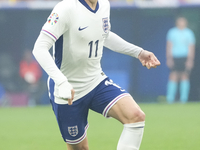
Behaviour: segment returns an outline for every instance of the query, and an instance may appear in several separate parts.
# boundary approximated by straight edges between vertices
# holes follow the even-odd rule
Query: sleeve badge
[[[49,16],[48,21],[48,23],[52,25],[54,25],[58,22],[59,18],[59,17],[57,13],[53,13]]]

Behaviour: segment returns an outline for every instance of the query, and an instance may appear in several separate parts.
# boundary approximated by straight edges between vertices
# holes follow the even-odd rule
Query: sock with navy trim
[[[139,150],[143,135],[145,123],[145,121],[141,122],[140,122],[128,124],[124,124],[124,128],[122,132],[121,136],[118,143],[117,150]]]

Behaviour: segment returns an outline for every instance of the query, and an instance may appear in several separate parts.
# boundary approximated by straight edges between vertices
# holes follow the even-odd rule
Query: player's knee
[[[89,150],[89,148],[88,144],[82,144],[72,145],[68,145],[67,143],[67,148],[70,150]]]
[[[178,79],[178,74],[175,72],[171,72],[169,78],[169,79],[173,81],[177,81]]]
[[[188,78],[189,78],[187,73],[183,73],[181,77],[181,80],[188,80]]]
[[[86,144],[82,144],[84,145],[80,145],[78,149],[79,150],[89,150],[89,146]]]
[[[70,150],[89,150],[89,147],[85,145],[84,145],[77,147],[72,147],[68,149]]]
[[[139,110],[136,110],[131,113],[130,114],[130,115],[127,122],[125,123],[132,123],[145,121],[145,114],[141,109],[137,109]]]
[[[89,149],[88,145],[85,145],[83,146],[78,150],[89,150]]]
[[[145,121],[145,113],[141,110],[137,110],[139,111],[136,111],[134,115],[135,117],[135,122],[138,122]]]

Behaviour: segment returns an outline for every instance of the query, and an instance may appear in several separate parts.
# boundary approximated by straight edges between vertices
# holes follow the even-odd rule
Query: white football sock
[[[144,128],[145,124],[145,121],[141,122],[140,122],[128,124],[124,124],[124,128],[122,132],[121,136],[118,143],[117,150],[139,150],[143,135]]]

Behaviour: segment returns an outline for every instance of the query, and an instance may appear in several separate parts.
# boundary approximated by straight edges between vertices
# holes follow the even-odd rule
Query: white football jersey
[[[63,0],[56,5],[44,26],[43,25],[42,32],[50,36],[56,41],[53,48],[54,53],[53,54],[55,61],[56,65],[67,78],[69,82],[73,87],[75,91],[75,96],[74,101],[82,97],[88,93],[97,86],[100,82],[106,78],[106,76],[102,71],[101,65],[100,63],[103,51],[104,41],[108,35],[110,30],[110,5],[108,0],[98,0],[96,10],[92,10],[87,4],[84,0]],[[52,95],[55,87],[49,87]]]

